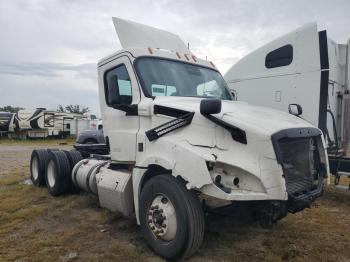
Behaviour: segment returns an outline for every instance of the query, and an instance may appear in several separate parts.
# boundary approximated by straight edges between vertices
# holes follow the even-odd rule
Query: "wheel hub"
[[[177,227],[176,214],[174,206],[171,202],[166,196],[162,195],[157,195],[153,200],[149,208],[148,213],[148,223],[151,230],[156,237],[166,241],[170,241],[174,239],[176,234]]]
[[[155,210],[152,215],[153,223],[154,221],[155,226],[159,228],[162,227],[163,223],[165,219],[166,218],[162,215],[163,211],[164,210]]]

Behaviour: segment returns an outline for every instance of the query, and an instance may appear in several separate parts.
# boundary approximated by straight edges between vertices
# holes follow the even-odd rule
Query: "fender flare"
[[[188,150],[183,149],[181,152],[174,152],[174,157],[172,158],[164,156],[152,155],[145,159],[137,165],[135,167],[133,170],[132,180],[134,196],[134,203],[136,219],[138,224],[140,223],[139,216],[139,198],[141,191],[141,187],[145,174],[148,169],[150,165],[156,165],[161,167],[167,170],[171,170],[171,175],[175,177],[179,176],[187,182],[186,186],[188,190],[195,188],[199,189],[205,185],[213,183],[206,165],[205,160],[198,155]],[[183,161],[186,159],[191,159],[191,162],[187,161]]]

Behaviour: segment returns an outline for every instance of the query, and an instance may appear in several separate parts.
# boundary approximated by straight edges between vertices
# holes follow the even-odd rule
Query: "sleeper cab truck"
[[[350,176],[350,157],[346,154],[350,145],[350,88],[349,83],[350,69],[349,65],[350,57],[349,49],[350,45],[350,39],[345,43],[340,44],[328,37],[326,30],[319,31],[316,22],[305,25],[274,40],[265,44],[244,57],[231,67],[224,76],[231,90],[239,101],[244,101],[259,106],[264,106],[288,112],[290,104],[297,104],[302,111],[301,117],[321,129],[325,137],[331,174],[335,174],[335,183],[337,184],[341,175]]]
[[[46,185],[51,195],[57,196],[82,189],[98,196],[100,206],[128,217],[134,217],[147,243],[154,252],[165,259],[181,259],[189,257],[201,246],[205,229],[204,212],[229,209],[239,204],[251,209],[263,226],[270,226],[290,212],[294,213],[309,207],[311,202],[321,195],[328,172],[328,165],[322,133],[319,129],[300,118],[290,114],[262,107],[252,106],[246,103],[234,101],[222,76],[212,63],[195,57],[181,40],[175,48],[172,40],[168,46],[166,39],[174,40],[173,35],[163,31],[116,18],[115,23],[128,29],[128,34],[134,33],[142,39],[146,39],[145,32],[151,32],[147,37],[154,37],[162,43],[162,48],[139,47],[142,43],[131,43],[138,37],[130,37],[128,43],[119,30],[123,49],[101,60],[98,64],[99,96],[106,143],[109,148],[109,155],[92,155],[84,160],[78,151],[44,150],[34,150],[31,159],[31,175],[35,185]]]

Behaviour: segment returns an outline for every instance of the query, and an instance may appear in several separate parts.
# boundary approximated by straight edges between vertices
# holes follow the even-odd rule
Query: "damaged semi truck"
[[[135,218],[147,243],[156,254],[167,259],[177,259],[189,257],[201,246],[205,228],[204,213],[211,210],[220,210],[237,205],[242,205],[253,209],[262,225],[268,226],[292,212],[297,212],[309,207],[311,202],[321,195],[328,176],[328,162],[321,130],[300,118],[284,112],[234,101],[225,81],[213,63],[197,58],[177,35],[158,29],[113,17],[114,24],[123,49],[98,61],[99,96],[106,143],[109,155],[92,155],[84,160],[78,151],[34,150],[31,159],[31,176],[35,185],[47,185],[50,194],[56,196],[82,189],[97,196],[101,207]]]

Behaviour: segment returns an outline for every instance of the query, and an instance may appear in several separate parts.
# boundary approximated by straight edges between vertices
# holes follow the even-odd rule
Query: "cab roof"
[[[133,59],[142,56],[149,56],[165,58],[177,60],[188,63],[196,64],[216,69],[215,65],[211,62],[202,59],[198,59],[188,48],[187,46],[179,36],[170,32],[138,23],[119,18],[113,17],[112,19],[119,39],[123,49],[120,50],[110,55],[99,60],[98,65],[99,67],[113,60],[123,54],[131,56]]]
[[[131,21],[119,18],[113,17],[112,19],[120,42],[123,48],[136,47],[150,47],[159,48],[186,53],[190,53],[189,49],[182,39],[177,35],[167,31],[149,26]]]
[[[203,59],[198,58],[192,54],[176,52],[164,49],[152,48],[153,47],[143,48],[138,48],[130,48],[122,49],[118,51],[99,60],[98,67],[100,67],[114,60],[118,57],[122,55],[126,55],[131,58],[135,59],[139,57],[155,57],[169,59],[176,60],[187,63],[200,65],[201,66],[212,68],[218,70],[215,66],[211,61],[207,61]]]

